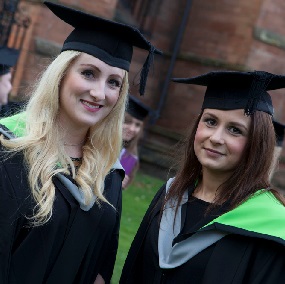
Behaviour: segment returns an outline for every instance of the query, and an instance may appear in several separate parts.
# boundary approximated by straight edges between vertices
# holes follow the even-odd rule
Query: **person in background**
[[[11,68],[16,65],[19,55],[19,50],[13,49],[6,46],[1,46],[0,49],[0,117],[2,117],[6,116],[15,112],[20,108],[21,104],[16,102],[9,102],[9,95],[12,89],[12,75]]]
[[[267,284],[278,283],[285,283],[285,201],[281,194],[270,186],[269,175],[276,141],[272,120],[273,108],[270,95],[266,91],[285,87],[285,76],[277,75],[262,71],[247,72],[215,71],[195,77],[173,79],[174,82],[207,86],[201,112],[193,126],[181,149],[181,154],[177,158],[180,163],[175,177],[170,179],[157,193],[148,210],[133,241],[121,275],[120,284],[135,283],[146,283],[162,284],[177,283],[181,284],[192,283],[198,284],[259,283]]]
[[[270,180],[271,180],[278,165],[279,159],[282,152],[282,148],[284,139],[284,135],[285,125],[282,124],[274,119],[273,120],[273,124],[276,138],[276,142],[272,167],[270,175]]]
[[[150,112],[150,108],[145,105],[135,97],[129,95],[128,104],[123,125],[123,148],[120,154],[120,161],[122,165],[125,170],[125,177],[122,184],[124,190],[130,184],[134,177],[136,172],[139,168],[139,164],[138,143],[142,135],[144,126],[144,121]]]
[[[117,252],[122,200],[122,181],[124,177],[124,171],[118,159],[121,148],[123,122],[128,91],[128,73],[134,46],[148,51],[151,58],[156,50],[136,28],[104,19],[61,5],[47,1],[43,3],[59,18],[74,27],[64,42],[61,52],[47,68],[36,83],[30,99],[24,112],[1,120],[2,132],[0,142],[0,283],[55,284],[53,283],[99,284],[110,283]],[[141,90],[143,95],[148,70],[143,68]],[[148,56],[145,65],[151,64]]]

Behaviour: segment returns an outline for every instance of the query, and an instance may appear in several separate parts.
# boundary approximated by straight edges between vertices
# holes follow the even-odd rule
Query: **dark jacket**
[[[154,229],[156,224],[159,219],[159,215],[165,193],[165,187],[162,187],[157,193],[144,217],[132,244],[125,262],[120,280],[120,284],[146,284],[150,283],[157,284],[163,283],[168,284],[180,283],[211,284],[217,283],[222,284],[237,283],[235,284],[248,283],[264,283],[268,284],[277,283],[285,283],[285,240],[277,237],[254,232],[226,224],[215,222],[207,227],[230,233],[212,245],[206,248],[185,263],[177,267],[169,269],[160,269],[158,262],[155,265],[145,266],[146,262],[154,259],[155,252],[150,255],[146,255],[145,252],[150,252],[150,243],[146,243],[146,239],[152,239],[157,238],[158,228]],[[202,272],[199,276],[199,280],[193,278],[193,274],[197,274],[197,267],[202,267]],[[281,222],[280,225],[285,231],[285,223]],[[193,235],[189,233],[189,238]]]
[[[52,284],[63,283],[80,283],[84,284],[93,283],[98,273],[102,275],[106,282],[109,283],[112,275],[118,244],[118,239],[121,210],[121,184],[124,174],[119,170],[114,170],[106,177],[104,194],[107,199],[114,207],[102,202],[99,207],[97,203],[88,211],[81,210],[78,203],[71,194],[55,176],[53,180],[56,187],[52,218],[44,225],[37,227],[30,227],[27,217],[31,216],[35,205],[29,189],[25,164],[22,152],[6,159],[1,151],[0,168],[0,284],[6,284],[10,283],[33,284],[48,283]]]

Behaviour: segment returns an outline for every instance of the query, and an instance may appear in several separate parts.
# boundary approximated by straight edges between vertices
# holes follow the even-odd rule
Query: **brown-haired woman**
[[[280,283],[285,283],[285,222],[285,210],[283,197],[270,187],[269,176],[275,143],[274,130],[271,117],[273,110],[270,95],[265,91],[285,87],[285,77],[261,71],[249,72],[226,72],[219,71],[208,73],[197,77],[184,79],[174,79],[175,82],[203,85],[207,87],[201,113],[184,145],[176,177],[168,181],[158,192],[151,204],[143,220],[129,252],[121,278],[120,283]]]

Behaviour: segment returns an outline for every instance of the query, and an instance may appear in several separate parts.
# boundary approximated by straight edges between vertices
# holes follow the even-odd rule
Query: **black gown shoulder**
[[[74,283],[83,284],[93,283],[98,273],[102,275],[106,283],[110,282],[116,257],[121,213],[122,197],[122,191],[121,187],[122,177],[120,170],[114,170],[106,177],[104,195],[113,207],[105,203],[96,204],[88,211],[81,210],[78,203],[66,188],[54,178],[53,180],[56,187],[52,218],[46,224],[36,227],[30,227],[27,217],[32,216],[35,204],[30,191],[27,175],[27,171],[22,153],[20,152],[7,158],[5,151],[1,146],[0,153],[1,157],[0,164],[0,278],[0,284],[21,283],[37,284],[42,283]]]
[[[234,283],[239,284],[246,283],[253,284],[262,283],[266,284],[277,283],[285,283],[285,246],[272,240],[231,233],[205,249],[180,266],[170,269],[161,269],[158,262],[149,269],[147,269],[145,264],[147,260],[158,259],[154,257],[150,257],[148,248],[146,256],[146,247],[150,248],[152,244],[149,240],[155,239],[149,236],[155,234],[157,239],[158,228],[152,229],[159,226],[154,224],[158,222],[158,218],[159,210],[156,209],[155,205],[160,204],[163,199],[165,187],[162,187],[152,202],[144,217],[132,244],[125,262],[120,280],[120,284],[145,284],[149,283],[160,284],[170,284],[177,283],[181,284],[192,283],[198,283],[209,284],[216,283],[225,284]],[[196,272],[200,269],[201,273]],[[154,256],[156,251],[153,251]],[[195,279],[192,277],[196,275]]]

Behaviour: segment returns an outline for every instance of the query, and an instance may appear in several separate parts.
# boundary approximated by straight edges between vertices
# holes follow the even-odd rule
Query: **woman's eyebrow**
[[[100,73],[102,72],[100,68],[97,67],[97,66],[90,63],[81,63],[80,66],[83,67],[89,67],[96,70],[96,71]],[[121,79],[122,81],[123,79],[124,74],[122,77],[121,74],[116,73],[112,73],[111,76],[115,76]]]
[[[209,112],[205,112],[204,111],[203,116],[206,115],[210,116],[216,119],[218,119],[218,117],[214,114]]]
[[[243,129],[247,131],[248,129],[248,128],[245,124],[235,121],[231,121],[233,122],[229,122],[230,124],[236,126],[240,128],[245,128]]]

